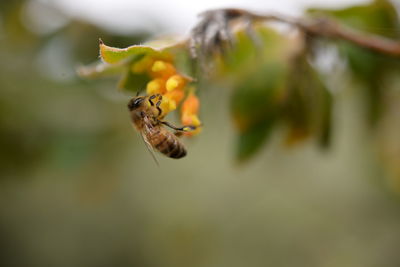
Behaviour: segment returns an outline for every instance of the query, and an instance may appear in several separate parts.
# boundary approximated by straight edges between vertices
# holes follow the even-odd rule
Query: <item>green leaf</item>
[[[307,53],[298,57],[292,66],[290,77],[288,94],[286,101],[284,114],[289,125],[289,133],[287,141],[288,144],[294,144],[310,136],[314,136],[318,141],[321,146],[326,147],[330,144],[331,128],[332,99],[331,95],[325,86],[318,72],[308,62]]]
[[[282,98],[286,89],[286,85],[288,78],[289,64],[289,56],[291,52],[290,40],[267,28],[261,28],[256,31],[260,42],[257,46],[253,40],[244,34],[239,34],[234,48],[231,53],[227,55],[227,59],[225,67],[226,75],[230,76],[234,90],[231,99],[231,109],[234,122],[239,135],[237,145],[236,156],[238,160],[246,160],[251,158],[260,148],[272,131],[279,114],[281,110]]]
[[[197,76],[195,72],[195,63],[191,57],[189,50],[185,47],[176,47],[168,49],[169,52],[174,55],[174,65],[181,75],[188,77],[191,81],[192,80],[194,79],[190,77],[195,77]]]
[[[382,105],[382,92],[384,89],[385,80],[388,74],[400,69],[400,61],[381,54],[373,53],[367,50],[348,43],[342,43],[339,47],[340,52],[347,60],[349,69],[355,80],[361,84],[365,88],[363,88],[366,98],[366,103],[368,119],[372,126],[378,121],[381,115]]]
[[[270,61],[259,67],[258,72],[250,73],[241,81],[237,81],[235,90],[234,90],[231,101],[231,109],[234,120],[239,131],[245,131],[255,125],[264,120],[265,116],[273,112],[279,104],[280,91],[284,89],[287,76],[287,67],[284,62],[274,61]]]
[[[106,45],[102,42],[100,42],[100,56],[103,61],[107,63],[112,64],[120,63],[125,61],[129,61],[133,58],[141,57],[145,56],[149,56],[155,59],[165,60],[169,61],[172,60],[172,56],[168,51],[164,50],[153,48],[149,46],[139,45],[134,45],[123,49],[111,47]]]
[[[118,83],[118,88],[126,90],[132,92],[136,92],[145,89],[146,85],[149,80],[149,76],[147,74],[143,73],[136,73],[132,72],[130,68],[127,68],[125,72]]]
[[[94,79],[104,77],[113,76],[118,75],[122,73],[126,67],[125,65],[113,64],[108,64],[100,61],[87,66],[82,66],[77,69],[77,74],[81,77],[90,79]]]
[[[251,158],[254,154],[260,150],[272,132],[275,120],[273,118],[269,119],[265,119],[257,124],[252,126],[253,127],[246,131],[239,134],[236,142],[236,159],[241,162],[243,162]]]

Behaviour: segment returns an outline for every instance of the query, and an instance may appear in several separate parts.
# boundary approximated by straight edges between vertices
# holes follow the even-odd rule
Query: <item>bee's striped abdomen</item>
[[[163,131],[159,132],[157,136],[153,136],[152,141],[154,147],[163,154],[171,158],[179,159],[185,156],[187,152],[184,146],[176,136],[172,133],[166,130],[161,130]]]

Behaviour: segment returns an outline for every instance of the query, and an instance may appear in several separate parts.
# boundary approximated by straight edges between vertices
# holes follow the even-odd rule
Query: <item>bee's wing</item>
[[[142,138],[147,148],[155,162],[159,167],[159,163],[156,157],[152,146],[147,137],[151,130],[150,131],[150,127],[153,127],[151,123],[147,117],[144,117],[144,127],[143,131],[140,132]]]
[[[151,145],[147,139],[146,135],[143,133],[141,133],[141,136],[147,148],[155,162],[159,167],[159,163],[156,157],[153,149]]]

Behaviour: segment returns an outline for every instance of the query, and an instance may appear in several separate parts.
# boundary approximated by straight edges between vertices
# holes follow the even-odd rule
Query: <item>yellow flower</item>
[[[182,114],[181,120],[184,125],[193,126],[199,126],[201,123],[197,115],[193,114]]]
[[[177,90],[170,91],[164,94],[164,97],[166,97],[170,99],[171,100],[175,101],[176,104],[179,104],[182,100],[184,97],[184,91],[181,89],[175,89]]]
[[[146,86],[146,91],[147,95],[153,95],[158,94],[162,95],[160,107],[162,111],[161,117],[165,117],[170,112],[177,109],[177,107],[183,99],[185,95],[185,91],[189,91],[188,96],[182,105],[181,114],[181,120],[184,126],[196,126],[195,130],[183,133],[187,136],[192,136],[199,133],[201,130],[201,123],[198,117],[198,113],[200,104],[199,100],[194,93],[194,88],[185,88],[186,85],[191,79],[178,74],[173,64],[169,62],[161,60],[153,60],[145,59],[139,63],[141,64],[137,64],[135,71],[139,71],[147,72],[149,76],[154,78],[148,82]]]
[[[146,91],[148,95],[159,94],[163,94],[166,92],[166,88],[165,87],[166,82],[165,80],[160,78],[156,78],[147,83],[146,90]]]
[[[191,92],[182,105],[181,114],[181,120],[184,125],[193,126],[197,128],[193,131],[185,133],[185,135],[190,136],[192,136],[198,134],[201,130],[201,122],[198,117],[198,113],[200,105],[200,102],[197,96],[192,92]]]
[[[149,74],[153,77],[164,78],[168,79],[168,78],[176,73],[176,70],[174,66],[170,63],[165,61],[158,60],[156,61],[155,61],[149,70]]]
[[[170,77],[169,77],[166,83],[166,87],[167,91],[171,91],[177,89],[182,89],[185,85],[185,79],[180,75],[174,75]]]
[[[182,106],[182,113],[187,114],[197,114],[199,109],[200,103],[200,102],[197,96],[192,92],[191,92],[184,102]]]
[[[161,117],[163,117],[169,113],[177,108],[177,105],[175,101],[169,98],[164,95],[161,102],[160,107],[162,111]]]

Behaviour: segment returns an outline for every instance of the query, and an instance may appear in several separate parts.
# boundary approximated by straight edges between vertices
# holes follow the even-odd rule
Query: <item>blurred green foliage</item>
[[[383,92],[385,89],[385,80],[393,73],[399,73],[400,69],[400,63],[398,59],[369,51],[367,49],[345,42],[340,42],[338,45],[341,55],[348,62],[348,71],[352,73],[352,76],[360,82],[366,92],[369,114],[369,119],[371,123],[376,123],[381,116],[383,103],[382,102]],[[360,31],[390,38],[397,40],[400,36],[400,23],[398,14],[395,8],[391,2],[386,0],[376,0],[370,3],[372,4],[351,7],[340,10],[311,9],[307,12],[313,16],[331,16],[343,24]]]
[[[144,40],[148,35],[144,33],[131,36],[115,35],[83,21],[73,20],[65,17],[67,23],[54,31],[46,34],[42,34],[30,31],[26,26],[26,21],[20,19],[29,2],[20,1],[1,1],[0,6],[1,27],[0,57],[5,64],[0,64],[0,82],[1,86],[0,109],[0,144],[2,148],[0,155],[0,168],[2,172],[1,178],[20,177],[32,172],[40,164],[52,160],[55,165],[62,164],[61,168],[75,168],[98,152],[99,143],[103,138],[112,133],[112,128],[104,129],[93,136],[93,127],[100,127],[87,122],[93,121],[102,124],[96,116],[104,113],[104,110],[97,114],[82,116],[90,106],[104,106],[103,98],[93,99],[87,91],[87,83],[75,76],[75,69],[78,64],[88,63],[98,55],[98,36],[106,38],[114,43],[124,46]],[[79,100],[71,110],[69,104],[81,96],[87,100]],[[65,114],[73,112],[75,121]],[[103,79],[106,87],[111,86]],[[79,149],[83,152],[76,156]],[[78,139],[78,143],[72,142]]]
[[[285,84],[289,76],[289,59],[286,55],[290,54],[291,47],[288,44],[289,41],[272,30],[262,29],[258,33],[261,41],[259,50],[255,47],[250,38],[242,33],[238,38],[237,46],[232,51],[230,57],[227,61],[227,75],[232,76],[232,86],[234,90],[232,95],[231,104],[232,113],[236,127],[239,131],[236,154],[239,160],[244,160],[248,158],[261,148],[281,114],[282,98],[285,93]],[[233,72],[235,68],[237,72]]]

